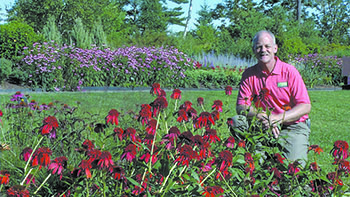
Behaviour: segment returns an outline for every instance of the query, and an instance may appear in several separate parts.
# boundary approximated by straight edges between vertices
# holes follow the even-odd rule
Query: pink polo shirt
[[[266,107],[272,111],[271,113],[278,114],[284,112],[284,107],[288,106],[292,108],[298,104],[305,103],[310,104],[309,96],[305,85],[302,78],[297,69],[293,66],[281,61],[278,57],[275,57],[276,63],[274,70],[269,74],[261,69],[260,66],[256,65],[245,70],[242,76],[240,87],[237,100],[237,105],[249,105],[250,107],[252,101],[255,101],[255,105],[266,111]],[[305,121],[308,117],[307,113],[294,123],[296,123]]]

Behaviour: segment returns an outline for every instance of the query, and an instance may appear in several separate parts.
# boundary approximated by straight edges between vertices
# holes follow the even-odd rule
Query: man
[[[274,36],[271,32],[263,30],[257,33],[253,39],[253,51],[258,61],[257,64],[249,68],[243,73],[237,99],[236,111],[240,116],[234,117],[236,124],[238,119],[242,119],[242,115],[246,116],[251,119],[255,115],[265,128],[271,128],[272,133],[271,137],[277,138],[284,136],[282,141],[284,146],[287,159],[292,160],[300,159],[303,164],[307,159],[308,141],[310,130],[306,123],[308,119],[308,114],[311,109],[310,101],[306,87],[301,76],[295,67],[286,63],[281,61],[276,55],[278,48]],[[256,107],[252,107],[253,103]],[[258,107],[262,110],[257,110]],[[267,113],[268,110],[272,113]]]

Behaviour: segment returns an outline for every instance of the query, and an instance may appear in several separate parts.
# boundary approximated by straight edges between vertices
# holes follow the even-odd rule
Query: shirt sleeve
[[[250,99],[252,96],[252,91],[250,81],[248,75],[249,70],[247,70],[242,74],[242,78],[241,80],[238,94],[237,98],[237,102],[236,105],[246,105],[250,106],[251,105],[251,101]]]

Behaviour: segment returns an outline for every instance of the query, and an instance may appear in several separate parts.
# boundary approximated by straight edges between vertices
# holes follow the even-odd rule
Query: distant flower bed
[[[28,83],[31,88],[41,88],[47,90],[78,90],[83,86],[116,86],[127,87],[148,86],[152,84],[156,81],[161,81],[165,86],[174,87],[183,86],[186,81],[185,71],[194,69],[196,62],[185,54],[172,47],[166,48],[145,47],[141,48],[135,47],[127,47],[114,50],[107,48],[101,48],[83,49],[72,46],[65,45],[61,47],[50,42],[50,43],[35,43],[31,48],[25,47],[23,50],[24,57],[18,67],[19,70],[23,72],[22,80]]]
[[[242,132],[233,130],[234,122],[230,117],[234,109],[227,107],[232,93],[232,87],[227,85],[221,96],[211,104],[204,106],[205,98],[200,97],[195,101],[181,101],[182,91],[176,88],[169,97],[159,84],[154,83],[149,93],[155,97],[153,101],[143,101],[138,112],[111,109],[107,112],[101,112],[103,117],[87,112],[78,112],[78,106],[69,106],[58,101],[46,104],[41,104],[18,92],[6,103],[4,113],[0,111],[0,116],[5,126],[1,131],[1,146],[0,193],[10,196],[169,196],[177,195],[186,196],[225,196],[229,193],[233,196],[308,196],[312,195],[323,196],[340,196],[349,191],[349,144],[342,140],[336,141],[332,149],[327,151],[333,161],[334,170],[328,172],[321,169],[317,162],[317,156],[324,153],[320,145],[313,145],[309,147],[310,160],[303,166],[297,161],[289,161],[283,157],[278,139],[273,138],[269,135],[272,130],[252,129]],[[226,101],[222,101],[224,96]]]

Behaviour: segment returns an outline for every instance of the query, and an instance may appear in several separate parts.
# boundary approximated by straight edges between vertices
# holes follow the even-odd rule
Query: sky
[[[194,23],[195,23],[196,20],[194,19],[198,18],[198,16],[197,12],[201,10],[201,6],[205,5],[206,4],[208,5],[210,9],[213,8],[219,3],[223,2],[223,0],[192,0],[192,11],[191,18],[189,24],[189,29],[194,29],[195,27]],[[6,6],[10,6],[10,7],[14,4],[15,0],[0,0],[0,6],[1,10],[0,13],[6,13],[5,10]],[[170,27],[169,26],[169,30],[174,32],[183,31],[184,29],[184,27],[174,25]],[[189,4],[184,4],[183,9],[184,15],[182,16],[187,17],[189,6]],[[171,7],[177,5],[171,2],[168,2],[168,6]]]

